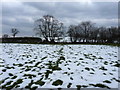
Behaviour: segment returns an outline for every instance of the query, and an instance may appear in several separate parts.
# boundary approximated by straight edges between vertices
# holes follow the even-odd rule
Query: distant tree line
[[[24,37],[24,39],[21,37],[17,38],[15,37],[19,32],[19,30],[15,28],[12,28],[11,31],[13,37],[11,39],[7,39],[10,37],[6,34],[4,34],[2,38],[3,42],[21,42],[43,42],[51,43],[60,42],[60,40],[66,38],[66,36],[70,38],[69,42],[70,41],[72,43],[120,43],[120,29],[117,27],[97,27],[94,22],[88,21],[84,21],[80,23],[77,25],[70,25],[68,28],[67,32],[64,32],[65,27],[63,23],[56,19],[54,16],[50,15],[45,15],[41,18],[36,20],[35,23],[35,29],[34,27],[35,34],[40,36],[39,40],[38,37],[34,38],[33,37],[29,37],[29,39],[26,37]]]
[[[67,34],[68,32],[68,34],[70,38],[71,42],[82,42],[91,43],[89,42],[94,43],[94,42],[97,43],[95,42],[100,43],[113,43],[117,42],[115,43],[120,43],[120,30],[116,27],[108,27],[110,28],[102,27],[97,27],[90,21],[86,21],[84,22],[79,23],[81,24],[75,25],[70,25]]]

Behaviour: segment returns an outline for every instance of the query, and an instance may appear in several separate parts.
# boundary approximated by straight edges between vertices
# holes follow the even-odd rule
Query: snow
[[[37,86],[39,88],[59,88],[57,87],[63,88],[67,88],[68,84],[72,83],[71,87],[69,88],[76,88],[76,85],[86,85],[88,88],[95,87],[90,84],[103,84],[111,88],[118,88],[118,82],[115,80],[118,80],[118,67],[114,66],[118,61],[118,48],[117,46],[97,45],[56,45],[26,44],[9,44],[5,43],[7,44],[0,44],[0,47],[2,47],[2,51],[0,54],[0,63],[1,67],[0,74],[0,80],[4,80],[4,81],[0,86],[2,86],[6,85],[6,87],[11,85],[17,81],[18,79],[22,79],[22,82],[18,84],[20,88],[24,88],[31,83],[32,79],[33,81],[31,87]],[[61,69],[62,70],[52,70],[49,66],[50,62],[54,65],[60,58],[60,61],[58,65]],[[54,81],[59,80],[63,81],[62,85],[57,85],[59,86],[52,85]],[[41,79],[41,81],[45,82],[44,85],[40,85],[35,83],[36,82]],[[53,72],[49,73],[48,77],[46,77],[46,73],[47,71],[51,71]],[[5,84],[8,82],[12,80],[12,83],[8,85]],[[110,81],[110,83],[103,82],[106,80]],[[12,79],[13,76],[18,76],[17,77],[17,78]],[[14,75],[12,76],[8,75],[10,74],[8,73],[12,73]],[[6,71],[2,70],[6,69]],[[29,76],[32,75],[34,76]]]

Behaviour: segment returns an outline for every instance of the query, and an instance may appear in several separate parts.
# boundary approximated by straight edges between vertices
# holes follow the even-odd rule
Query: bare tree
[[[107,41],[107,37],[109,33],[108,32],[107,28],[105,27],[99,27],[99,36],[100,34],[99,42],[101,43],[105,43]]]
[[[91,31],[94,29],[94,23],[93,23],[90,21],[83,21],[85,22],[81,22],[79,25],[80,30],[82,30],[84,34],[84,40],[82,41],[86,40],[87,43],[89,38],[90,32]]]
[[[35,21],[35,25],[36,25],[34,30],[37,32],[35,33],[43,37],[46,41],[55,42],[55,38],[60,36],[61,34],[62,36],[63,23],[62,23],[59,21],[54,17],[50,15],[44,15],[43,17]]]
[[[89,33],[89,38],[91,43],[92,42],[93,43],[94,42],[98,42],[99,36],[99,31],[98,27],[94,27]]]
[[[113,43],[114,41],[118,41],[119,36],[117,35],[119,35],[118,28],[116,27],[109,27],[111,28],[107,28],[108,33],[107,34],[107,38],[108,42],[112,43],[111,42]]]
[[[20,32],[15,28],[13,28],[11,29],[12,35],[14,38],[16,35],[17,34]]]
[[[74,25],[70,25],[68,29],[68,33],[67,31],[69,37],[70,37],[71,42],[77,42],[78,38],[79,40],[80,32],[78,26]]]
[[[70,25],[68,29],[68,34],[70,38],[71,42],[77,42],[77,41],[81,42],[82,39],[84,43],[85,39],[87,43],[89,39],[89,41],[92,40],[92,34],[93,34],[95,29],[97,28],[94,27],[94,23],[93,23],[89,21],[84,21],[86,22],[81,22],[80,24],[76,25]]]

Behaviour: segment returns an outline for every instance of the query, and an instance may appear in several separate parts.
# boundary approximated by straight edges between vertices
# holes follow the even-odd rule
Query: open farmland
[[[79,86],[83,87],[92,88],[98,87],[103,88],[118,88],[118,81],[119,83],[118,76],[118,69],[119,65],[118,54],[118,48],[117,46],[97,45],[51,45],[31,44],[0,44],[2,48],[2,52],[0,54],[0,64],[1,68],[0,73],[0,79],[1,83],[0,86],[3,88],[75,88]]]

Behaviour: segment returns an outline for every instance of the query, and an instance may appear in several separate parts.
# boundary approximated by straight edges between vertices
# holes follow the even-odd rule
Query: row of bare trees
[[[116,27],[108,27],[110,28],[102,27],[96,27],[95,24],[90,21],[84,21],[77,25],[70,25],[68,28],[68,30],[66,34],[70,37],[70,41],[75,43],[76,42],[87,42],[87,43],[91,42],[94,43],[92,42],[109,43],[113,43],[115,42],[120,43],[120,30]],[[54,17],[50,15],[44,15],[43,17],[35,21],[35,28],[36,34],[37,34],[44,38],[46,40],[44,41],[51,42],[55,42],[55,40],[61,38],[59,37],[63,37],[65,32],[64,33],[63,27],[64,29],[63,23],[62,23]]]
[[[85,42],[89,43],[87,42],[91,42],[94,43],[92,42],[105,43],[109,43],[120,42],[120,30],[116,27],[108,27],[110,28],[102,27],[96,27],[95,24],[90,21],[87,21],[83,22],[79,23],[81,24],[75,25],[70,25],[68,30],[68,34],[70,38],[71,42]]]
[[[64,38],[69,36],[71,42],[74,43],[78,42],[91,43],[120,43],[120,29],[117,27],[108,27],[110,28],[104,27],[97,27],[94,23],[90,21],[86,21],[82,22],[77,25],[70,25],[68,28],[67,32],[65,32],[65,29],[63,23],[56,19],[54,16],[50,15],[45,15],[41,18],[36,20],[35,22],[35,26],[34,30],[36,34],[37,35],[38,35],[42,38],[44,38],[44,41],[47,42],[53,42],[61,40],[59,39],[64,39]],[[11,31],[13,37],[15,37],[19,32],[19,30],[15,28],[12,28]],[[4,34],[3,38],[7,38],[9,36],[6,34]]]

